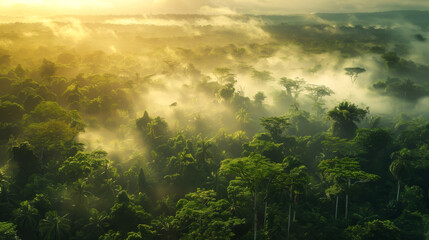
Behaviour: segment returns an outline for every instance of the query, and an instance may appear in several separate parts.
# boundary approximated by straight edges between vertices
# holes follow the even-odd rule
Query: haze
[[[76,0],[72,1],[54,0],[0,0],[0,14],[10,16],[35,15],[50,16],[54,15],[87,14],[197,14],[231,14],[235,13],[248,14],[298,14],[318,12],[369,12],[399,10],[413,10],[417,9],[422,10],[429,9],[429,2],[422,0],[411,0],[407,1],[395,0],[350,0],[346,1],[324,0],[293,0],[289,1],[277,0],[232,0],[228,1],[224,0]]]

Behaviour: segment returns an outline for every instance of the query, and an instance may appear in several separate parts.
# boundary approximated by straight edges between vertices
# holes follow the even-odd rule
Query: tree
[[[264,101],[266,98],[265,94],[262,92],[261,91],[257,92],[254,96],[254,101],[257,106],[262,106]]]
[[[364,172],[360,168],[360,164],[356,159],[347,157],[341,158],[335,157],[337,158],[324,160],[320,162],[319,167],[323,174],[326,180],[334,184],[326,190],[327,196],[332,195],[336,196],[336,203],[335,218],[337,218],[338,208],[338,196],[342,191],[346,191],[345,216],[347,220],[348,214],[348,192],[351,186],[356,183],[374,181],[379,178],[377,175]]]
[[[335,93],[331,90],[331,89],[323,85],[320,85],[308,84],[305,89],[308,91],[308,95],[313,101],[313,107],[316,111],[318,115],[320,115],[325,112],[323,97],[330,96]]]
[[[78,132],[74,129],[70,127],[70,124],[64,121],[58,120],[51,120],[47,122],[35,123],[29,124],[24,130],[24,135],[28,140],[35,148],[35,152],[37,156],[42,162],[42,166],[45,167],[47,160],[59,160],[51,157],[45,156],[51,153],[54,155],[62,157],[61,153],[66,151],[65,147],[67,142],[72,142]]]
[[[113,206],[110,213],[109,220],[110,225],[113,229],[117,230],[122,233],[126,233],[135,230],[139,224],[143,223],[147,224],[150,223],[151,215],[144,210],[140,205],[136,205],[131,202],[126,192],[122,190],[117,196],[117,202]]]
[[[400,231],[398,227],[396,227],[394,223],[388,220],[383,221],[377,219],[370,222],[365,222],[364,224],[358,225],[350,226],[345,229],[347,239],[354,240],[400,240]]]
[[[281,176],[284,178],[280,183],[282,187],[288,189],[289,193],[289,203],[288,220],[287,233],[287,237],[289,240],[291,230],[292,218],[292,211],[294,212],[293,219],[295,219],[296,211],[295,207],[297,196],[303,192],[310,179],[307,173],[307,168],[303,165],[302,165],[300,161],[294,157],[286,157],[283,162],[284,173],[286,173]]]
[[[366,70],[364,68],[356,67],[350,67],[348,68],[344,68],[345,72],[346,70],[346,75],[350,76],[352,83],[354,83],[358,77],[358,76],[360,73],[364,73]]]
[[[147,184],[145,175],[142,168],[140,168],[138,176],[138,191],[141,193],[146,192],[148,191],[147,186],[148,188],[148,184]]]
[[[253,70],[252,74],[252,78],[255,80],[260,81],[258,82],[264,83],[273,80],[272,73],[266,70],[262,71]]]
[[[18,64],[14,71],[17,77],[18,76],[19,78],[23,78],[25,76],[26,72],[22,67],[21,64]]]
[[[300,93],[304,90],[305,80],[301,78],[299,78],[291,79],[286,77],[282,77],[280,80],[280,85],[281,85],[286,89],[286,93],[290,96],[294,98],[295,102],[299,96]]]
[[[33,239],[37,237],[38,229],[37,230],[38,220],[38,210],[33,207],[28,201],[23,201],[22,203],[21,201],[19,208],[14,211],[15,217],[15,222],[17,225],[17,229],[20,237],[24,239]]]
[[[253,200],[253,221],[254,239],[256,239],[257,233],[257,224],[258,220],[257,213],[257,201],[259,193],[266,190],[266,184],[273,181],[281,175],[282,169],[281,164],[275,163],[270,161],[266,158],[259,154],[255,154],[248,157],[243,158],[229,159],[223,160],[221,164],[220,172],[225,175],[232,175],[244,182],[246,187],[251,193]]]
[[[12,148],[12,152],[13,156],[11,162],[12,164],[16,164],[17,169],[15,174],[16,184],[21,187],[25,185],[31,175],[36,173],[40,173],[41,169],[41,163],[39,159],[35,155],[33,151],[34,147],[28,143],[24,142],[19,145]]]
[[[24,113],[24,111],[23,107],[19,104],[8,101],[0,101],[0,122],[6,122],[15,123],[19,121],[22,117]]]
[[[8,222],[0,222],[0,240],[6,240],[19,239],[19,236],[18,238],[15,228],[16,230],[16,225],[12,223]]]
[[[411,154],[409,150],[407,149],[402,149],[401,151],[393,153],[392,154],[391,156],[393,160],[389,167],[389,169],[392,175],[396,178],[397,182],[397,188],[396,201],[399,201],[400,190],[401,182],[402,181],[407,177],[408,173],[408,164],[406,161],[407,156]]]
[[[185,199],[180,199],[177,203],[177,210],[175,218],[180,231],[186,239],[197,239],[201,240],[210,239],[231,239],[234,235],[231,229],[244,221],[233,216],[230,210],[230,204],[226,199],[217,200],[215,190],[210,190],[206,191],[197,188],[197,192],[189,193],[185,196]]]
[[[345,101],[336,106],[327,113],[329,118],[334,121],[331,127],[333,135],[338,137],[351,139],[355,136],[357,128],[356,122],[360,122],[361,119],[364,118],[369,111],[368,108],[364,109],[358,107],[354,104]]]
[[[44,59],[41,66],[39,70],[40,72],[40,76],[43,78],[47,78],[49,79],[56,73],[57,69],[56,64],[52,62],[45,59]]]
[[[214,74],[216,77],[219,83],[232,86],[236,83],[236,75],[233,73],[231,73],[231,69],[227,68],[216,68],[214,72]]]
[[[245,130],[245,126],[249,123],[251,119],[247,110],[243,108],[239,108],[241,109],[236,113],[236,119],[240,124],[243,130],[244,128]]]
[[[283,133],[289,125],[287,116],[278,116],[280,117],[275,117],[261,118],[260,121],[261,121],[261,125],[270,133],[273,139],[277,142],[281,142],[282,135]]]
[[[46,213],[46,217],[40,221],[39,225],[39,229],[42,239],[47,240],[59,240],[68,239],[70,235],[70,221],[67,217],[67,214],[63,216],[59,216],[56,211],[51,211]]]
[[[226,84],[226,85],[219,89],[217,95],[224,101],[229,102],[231,100],[235,93],[235,89],[233,85],[231,84]]]

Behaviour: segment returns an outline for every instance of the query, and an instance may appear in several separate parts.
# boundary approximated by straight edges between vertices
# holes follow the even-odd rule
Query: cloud
[[[81,23],[78,19],[74,18],[67,18],[62,20],[61,22],[56,21],[46,20],[43,24],[47,27],[51,29],[54,34],[55,35],[63,39],[67,39],[77,41],[81,40],[88,36],[88,31]]]
[[[227,7],[215,7],[207,6],[208,5],[201,7],[198,12],[199,13],[205,15],[233,15],[237,14],[237,12]]]
[[[236,12],[242,13],[259,14],[290,14],[320,12],[367,12],[397,10],[429,10],[429,2],[420,0],[350,0],[346,1],[328,0],[292,0],[288,1],[280,0],[142,0],[76,0],[72,1],[56,0],[0,0],[0,14],[7,15],[14,15],[18,14],[22,15],[29,14],[55,15],[62,14],[148,14],[152,13],[157,14],[162,13],[197,14],[232,14]]]

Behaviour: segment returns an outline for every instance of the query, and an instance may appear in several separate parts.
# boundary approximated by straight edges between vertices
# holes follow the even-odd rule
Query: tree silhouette
[[[357,127],[356,122],[359,122],[363,118],[364,118],[369,111],[368,109],[363,109],[356,106],[356,105],[346,101],[339,103],[339,105],[328,111],[328,117],[334,121],[331,128],[333,135],[338,137],[350,139],[354,137],[356,133]]]
[[[67,217],[67,214],[63,216],[59,216],[56,211],[49,211],[51,212],[47,212],[45,219],[42,219],[39,224],[39,228],[42,239],[47,240],[59,240],[68,239],[70,235],[70,221]]]
[[[408,163],[406,162],[406,158],[410,153],[411,152],[407,149],[402,149],[401,151],[393,153],[392,154],[391,156],[393,160],[389,167],[389,169],[392,175],[396,178],[397,182],[397,188],[396,201],[399,201],[400,190],[401,182],[402,181],[407,177],[408,173]]]
[[[344,68],[345,72],[346,70],[346,75],[350,76],[350,78],[353,84],[355,82],[358,77],[358,76],[360,73],[364,73],[366,70],[367,69],[356,67],[350,67],[348,68]]]

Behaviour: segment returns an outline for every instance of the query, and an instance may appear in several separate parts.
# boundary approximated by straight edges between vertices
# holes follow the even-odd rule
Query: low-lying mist
[[[160,116],[165,119],[171,131],[181,131],[211,138],[221,129],[231,133],[242,129],[251,135],[260,130],[259,121],[261,117],[283,115],[297,109],[310,112],[321,119],[325,119],[325,112],[344,99],[370,109],[371,116],[390,118],[402,113],[415,117],[428,117],[426,108],[429,104],[429,85],[426,80],[429,67],[426,63],[429,49],[426,40],[428,35],[427,27],[416,23],[407,15],[407,22],[380,17],[380,21],[373,21],[378,15],[358,15],[345,19],[338,15],[260,16],[232,14],[228,15],[210,15],[84,16],[74,16],[43,18],[0,18],[0,73],[16,77],[18,63],[25,72],[23,78],[30,78],[37,82],[44,82],[42,71],[52,62],[55,70],[48,85],[57,87],[56,95],[63,107],[69,110],[78,110],[86,125],[85,133],[80,133],[79,138],[89,150],[103,149],[119,159],[126,159],[136,152],[145,152],[144,144],[136,128],[136,119],[141,118],[146,110],[150,117]],[[346,72],[346,68],[365,69],[360,73]],[[300,85],[288,90],[287,83]]]

